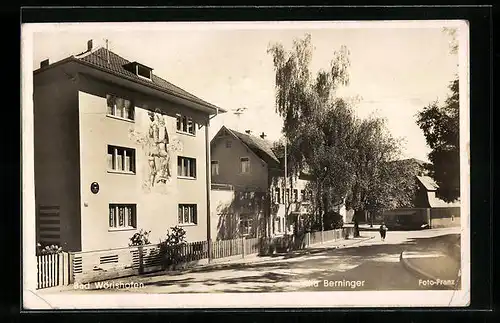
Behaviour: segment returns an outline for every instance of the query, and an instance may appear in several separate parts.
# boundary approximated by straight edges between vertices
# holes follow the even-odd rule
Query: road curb
[[[405,268],[409,271],[415,274],[425,277],[425,278],[430,280],[437,281],[437,278],[418,267],[419,266],[412,265],[404,255],[405,251],[402,251],[400,255],[400,261]]]

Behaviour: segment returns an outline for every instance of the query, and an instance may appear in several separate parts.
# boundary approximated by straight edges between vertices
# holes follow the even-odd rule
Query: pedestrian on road
[[[385,222],[382,222],[382,223],[379,229],[380,234],[382,242],[383,241],[385,241],[386,235],[386,233],[388,229],[385,224]]]

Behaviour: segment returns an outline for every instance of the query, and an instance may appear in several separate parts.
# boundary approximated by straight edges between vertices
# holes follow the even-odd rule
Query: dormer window
[[[151,80],[151,76],[152,72],[151,69],[148,68],[144,66],[140,65],[136,65],[136,74],[141,77],[147,78],[147,79]]]
[[[152,68],[146,66],[137,62],[133,62],[127,64],[123,66],[125,69],[141,78],[143,78],[151,81],[152,79]]]

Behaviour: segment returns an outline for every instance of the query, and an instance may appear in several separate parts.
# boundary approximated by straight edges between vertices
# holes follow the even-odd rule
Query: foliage
[[[182,261],[181,247],[186,243],[186,231],[182,227],[176,226],[170,228],[167,232],[165,239],[159,242],[160,254],[162,255],[165,265],[174,265]]]
[[[134,234],[130,239],[131,243],[130,241],[129,246],[141,246],[150,244],[149,237],[149,235],[151,231],[145,231],[142,229],[138,232],[134,233]]]
[[[430,174],[434,179],[439,187],[436,192],[437,196],[448,202],[452,202],[459,198],[460,194],[460,177],[459,144],[459,81],[457,77],[449,86],[451,93],[445,101],[443,106],[439,106],[437,101],[430,104],[417,114],[417,123],[424,133],[428,146],[432,149],[428,157],[432,164]]]
[[[312,57],[311,35],[306,35],[304,39],[294,41],[292,50],[286,51],[281,44],[273,44],[267,51],[272,54],[276,75],[276,110],[283,119],[283,133],[287,139],[288,147],[287,161],[291,172],[296,173],[307,167],[314,180],[310,185],[315,194],[314,205],[317,224],[319,215],[328,213],[344,202],[348,203],[357,210],[408,205],[412,199],[410,197],[415,183],[413,170],[401,164],[393,163],[399,156],[400,143],[387,131],[384,119],[373,117],[363,120],[358,119],[353,110],[354,100],[336,97],[335,92],[338,88],[349,84],[349,76],[348,69],[350,65],[349,50],[344,46],[334,53],[328,70],[320,70],[314,78],[308,68]]]
[[[343,224],[344,225],[342,216],[338,212],[332,211],[328,211],[328,212],[324,214],[323,219],[324,217],[324,230],[331,230],[343,228]]]
[[[328,70],[320,70],[314,78],[308,68],[312,57],[311,37],[307,34],[304,39],[295,40],[291,51],[286,51],[281,44],[272,44],[267,51],[273,56],[276,75],[276,109],[284,122],[282,130],[287,140],[288,147],[287,161],[291,173],[297,173],[306,168],[315,180],[314,189],[323,209],[328,209],[330,205],[324,205],[333,200],[333,204],[340,204],[345,196],[350,179],[349,158],[351,151],[347,148],[352,140],[352,126],[355,120],[351,105],[345,100],[334,97],[335,90],[339,87],[349,84],[348,68],[350,64],[348,49],[343,45],[339,51],[335,51]]]
[[[37,243],[36,255],[40,255],[57,254],[62,252],[62,247],[52,244],[53,245],[48,245],[42,246],[42,244],[41,243]]]
[[[346,203],[357,212],[356,219],[361,210],[375,210],[385,208],[411,207],[416,187],[415,179],[416,169],[414,164],[399,161],[401,143],[388,132],[385,119],[372,116],[361,121],[356,128],[356,138],[354,144],[353,172],[354,176],[352,187]]]

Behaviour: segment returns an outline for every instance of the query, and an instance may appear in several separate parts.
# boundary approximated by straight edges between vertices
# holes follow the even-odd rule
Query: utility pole
[[[289,195],[288,196],[287,179],[287,138],[285,133],[284,157],[284,189],[285,189],[284,193],[285,199],[284,198],[285,214],[284,221],[285,231],[286,233],[287,225],[287,218],[288,208],[287,210]]]
[[[324,204],[323,208],[323,212],[321,214],[321,242],[323,245],[324,239],[324,213],[326,212],[326,208]],[[326,179],[327,173],[326,175],[327,169],[327,167],[324,168],[325,172],[325,176],[322,182],[322,193],[325,194],[324,185],[324,183]],[[323,196],[322,199],[324,202]]]

